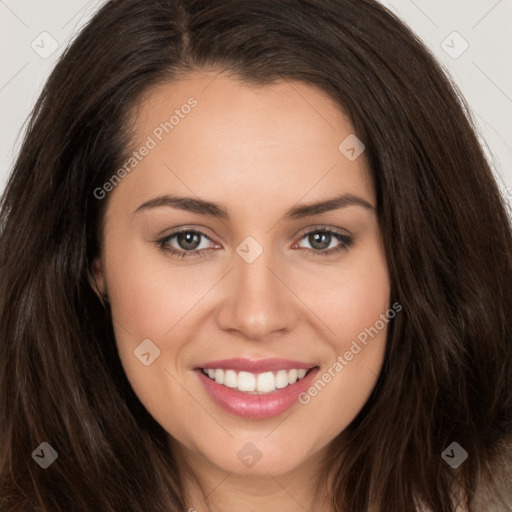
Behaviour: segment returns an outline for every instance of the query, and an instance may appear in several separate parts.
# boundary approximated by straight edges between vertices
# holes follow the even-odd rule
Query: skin
[[[259,87],[245,85],[228,75],[202,71],[152,89],[141,102],[132,121],[136,132],[132,149],[140,148],[155,128],[193,95],[199,104],[108,194],[100,257],[94,264],[99,291],[109,297],[120,358],[133,389],[149,412],[169,434],[169,445],[182,464],[191,468],[206,493],[212,511],[264,510],[269,511],[330,510],[325,489],[315,493],[320,466],[332,441],[358,414],[374,387],[383,363],[387,325],[306,405],[297,404],[278,417],[261,420],[240,418],[221,409],[206,393],[194,370],[200,363],[232,357],[255,359],[278,357],[318,364],[321,374],[349,349],[353,340],[389,309],[390,282],[376,210],[353,205],[294,220],[283,220],[284,213],[292,207],[324,200],[348,192],[376,206],[375,193],[364,154],[350,162],[338,149],[338,144],[354,131],[348,119],[324,92],[303,83],[282,81]],[[136,211],[141,204],[165,194],[182,195],[219,203],[230,212],[230,220],[164,206]],[[182,225],[204,233],[199,248],[207,250],[203,256],[179,259],[164,251],[156,242]],[[351,247],[326,256],[311,257],[316,247],[306,233],[315,228],[336,229],[354,239]],[[133,354],[143,339],[150,339],[162,351],[150,366],[144,366]],[[253,263],[246,263],[235,250],[248,235],[254,238],[264,251]],[[237,452],[249,441],[262,453],[262,458],[249,469],[237,457]],[[191,479],[187,485],[188,504],[199,512],[207,509],[199,488]],[[175,236],[167,244],[184,253]],[[333,236],[329,248],[342,244]]]

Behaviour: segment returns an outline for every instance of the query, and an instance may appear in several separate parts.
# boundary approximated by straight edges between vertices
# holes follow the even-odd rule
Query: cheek
[[[120,359],[126,375],[137,397],[151,415],[168,429],[178,432],[181,427],[181,421],[170,414],[167,405],[187,410],[186,395],[176,383],[176,378],[179,382],[183,376],[175,373],[176,360],[181,360],[181,352],[191,334],[187,332],[182,336],[166,336],[197,302],[202,294],[199,283],[194,281],[193,273],[170,272],[168,266],[164,265],[146,250],[140,249],[135,245],[125,255],[112,251],[106,263],[108,288],[110,299],[115,337]],[[144,364],[144,353],[149,353],[149,365]]]
[[[347,260],[343,271],[332,272],[331,279],[325,280],[325,271],[323,275],[324,287],[309,288],[316,291],[309,294],[311,309],[315,310],[323,324],[328,327],[324,340],[330,345],[329,354],[323,362],[322,368],[312,386],[303,397],[302,403],[316,412],[313,416],[326,415],[326,424],[332,436],[342,430],[352,421],[368,399],[375,385],[383,363],[389,322],[396,314],[392,310],[390,315],[390,286],[387,266],[380,250],[375,249]],[[331,406],[339,403],[339,407]]]
[[[325,325],[330,334],[331,344],[338,352],[348,350],[351,341],[368,328],[374,325],[389,308],[390,292],[390,286],[387,265],[381,251],[376,246],[370,250],[351,254],[338,269],[329,268],[329,273],[323,268],[308,276],[308,287],[302,290],[307,303]]]
[[[380,319],[380,315],[385,313],[389,307],[389,284],[387,278],[386,270],[382,268],[380,273],[375,267],[372,271],[362,272],[352,277],[343,283],[342,287],[324,298],[326,310],[326,314],[339,342],[337,347],[339,350],[346,349],[347,342],[356,338],[363,332],[372,326]]]
[[[150,250],[142,245],[133,247],[126,254],[120,255],[113,251],[107,265],[108,284],[113,316],[129,333],[132,338],[137,339],[151,338],[160,339],[166,335],[173,326],[196,305],[211,285],[211,281],[204,271],[192,266],[181,269],[174,263],[165,261],[165,255],[160,254],[155,250]]]

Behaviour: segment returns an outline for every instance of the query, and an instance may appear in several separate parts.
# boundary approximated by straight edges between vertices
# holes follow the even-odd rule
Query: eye
[[[172,233],[157,241],[157,245],[163,250],[170,253],[175,256],[180,258],[187,257],[199,257],[205,254],[206,250],[214,248],[211,244],[215,245],[211,239],[205,234],[196,230],[185,229]]]
[[[305,242],[310,245],[305,247],[298,242],[291,247],[305,249],[313,255],[318,256],[330,255],[338,252],[342,250],[347,250],[352,245],[353,241],[352,237],[350,236],[331,229],[319,228],[308,232],[303,235],[300,240]]]
[[[159,248],[177,258],[192,258],[205,256],[211,249],[221,248],[216,244],[204,233],[197,230],[185,229],[174,232],[155,242]],[[292,245],[292,249],[303,249],[313,256],[328,256],[343,250],[347,250],[353,243],[352,237],[332,229],[319,228],[309,231],[302,235],[299,242]],[[305,241],[310,247],[301,245],[301,241]]]

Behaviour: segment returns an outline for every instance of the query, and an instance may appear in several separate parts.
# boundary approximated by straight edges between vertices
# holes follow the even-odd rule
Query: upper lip
[[[226,359],[208,362],[198,366],[198,368],[207,369],[222,369],[226,370],[230,369],[240,371],[244,371],[257,374],[258,373],[273,371],[295,369],[310,369],[316,366],[315,364],[279,358],[274,358],[254,360],[243,358],[233,358],[229,359]]]

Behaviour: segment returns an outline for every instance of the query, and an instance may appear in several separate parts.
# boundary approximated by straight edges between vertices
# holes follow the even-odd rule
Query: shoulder
[[[500,443],[496,458],[491,468],[483,468],[486,475],[481,477],[478,483],[472,505],[471,510],[475,512],[507,512],[512,511],[512,437],[501,443]]]
[[[463,503],[462,496],[454,489],[454,512],[512,512],[512,437],[507,440],[499,443],[499,447],[493,461],[481,469],[480,475],[475,487],[475,492],[469,508],[459,505],[455,505],[456,502]],[[415,512],[435,512],[418,501],[416,502]]]

